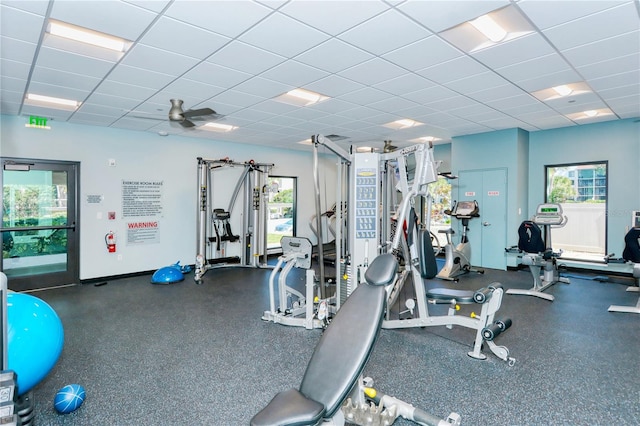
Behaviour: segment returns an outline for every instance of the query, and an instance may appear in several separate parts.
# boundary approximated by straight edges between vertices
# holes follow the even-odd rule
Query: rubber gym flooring
[[[115,279],[102,286],[86,284],[35,293],[54,307],[63,322],[65,333],[64,353],[50,374],[34,389],[35,425],[248,425],[250,420],[276,393],[298,385],[321,331],[289,327],[261,321],[262,312],[268,308],[268,269],[222,268],[208,271],[201,286],[194,283],[192,273],[182,282],[170,285],[151,285],[149,275]],[[640,425],[640,315],[607,312],[610,304],[636,305],[638,294],[624,292],[631,280],[598,281],[584,271],[571,277],[571,284],[557,284],[546,291],[557,298],[552,302],[529,296],[505,295],[497,317],[511,317],[514,326],[497,338],[496,343],[507,347],[517,363],[511,367],[486,350],[489,359],[482,361],[468,357],[475,331],[464,328],[429,327],[421,329],[383,330],[364,373],[373,378],[378,389],[443,418],[453,411],[462,415],[462,425]],[[485,275],[465,274],[457,284],[438,281],[440,285],[474,290],[497,280],[506,288],[530,288],[532,280],[527,268],[520,271],[486,271]],[[58,389],[74,382],[86,387],[85,404],[72,414],[60,415],[53,410],[53,398]],[[303,286],[303,273],[290,273],[289,285]],[[396,425],[410,425],[409,421],[398,419]]]

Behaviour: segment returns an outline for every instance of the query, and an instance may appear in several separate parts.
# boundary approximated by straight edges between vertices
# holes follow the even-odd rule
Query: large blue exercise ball
[[[62,414],[71,413],[80,407],[84,401],[86,396],[85,390],[80,384],[71,384],[63,387],[57,392],[54,398],[54,407],[56,411]]]
[[[8,368],[17,374],[17,387],[18,395],[22,395],[30,390],[42,380],[55,365],[62,351],[64,340],[64,332],[62,324],[57,314],[50,305],[41,299],[28,294],[16,293],[8,293],[7,298],[7,341],[8,349],[7,354]]]

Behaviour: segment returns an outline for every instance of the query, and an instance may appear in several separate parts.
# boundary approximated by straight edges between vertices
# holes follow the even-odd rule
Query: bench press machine
[[[267,405],[251,419],[251,426],[271,426],[342,425],[346,422],[364,425],[391,425],[399,415],[422,425],[440,426],[460,425],[460,416],[453,412],[445,419],[441,419],[398,399],[383,394],[370,387],[370,381],[363,378],[362,374],[378,336],[386,308],[387,296],[386,287],[394,282],[398,267],[396,258],[390,254],[383,254],[374,259],[365,272],[365,283],[361,283],[344,303],[321,337],[308,364],[299,388],[280,392]]]

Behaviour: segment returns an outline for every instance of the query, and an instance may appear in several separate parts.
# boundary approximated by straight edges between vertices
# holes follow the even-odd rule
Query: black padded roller
[[[492,325],[486,327],[482,330],[482,334],[483,338],[487,341],[491,341],[495,339],[499,335],[503,332],[507,330],[512,325],[512,321],[509,317],[505,319],[496,320]]]
[[[481,304],[482,304],[489,300],[493,291],[493,287],[483,287],[475,292],[473,296],[475,302]]]

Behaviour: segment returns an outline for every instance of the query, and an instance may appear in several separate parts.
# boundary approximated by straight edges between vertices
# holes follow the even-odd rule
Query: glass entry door
[[[9,288],[16,291],[32,290],[61,285],[76,283],[79,277],[79,230],[77,218],[77,185],[79,169],[79,163],[7,158],[2,158],[2,202],[3,210],[1,231],[2,235],[2,258],[0,269],[7,275]]]

